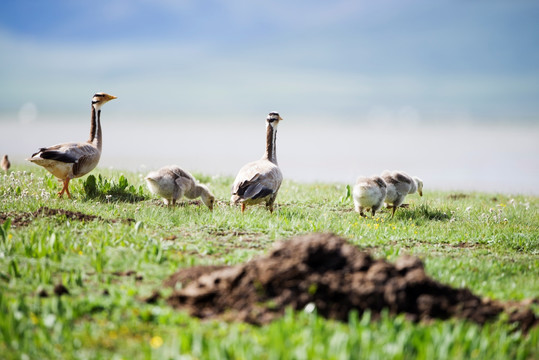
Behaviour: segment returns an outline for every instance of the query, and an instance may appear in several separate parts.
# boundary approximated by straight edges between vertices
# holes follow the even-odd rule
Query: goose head
[[[96,110],[100,110],[101,106],[109,101],[117,98],[116,96],[110,95],[102,92],[98,92],[93,96],[92,101],[92,105]]]
[[[283,120],[277,112],[270,112],[266,120],[268,125],[272,126],[273,128],[277,128],[278,123]]]

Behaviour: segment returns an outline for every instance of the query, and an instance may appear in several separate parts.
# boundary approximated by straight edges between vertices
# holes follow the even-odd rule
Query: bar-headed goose
[[[188,172],[175,165],[170,165],[149,173],[145,178],[148,187],[151,192],[162,197],[165,205],[175,205],[176,201],[184,196],[190,199],[194,199],[200,197],[205,205],[212,211],[215,200],[215,198],[206,185],[201,184]]]
[[[423,185],[423,181],[417,177],[412,177],[401,171],[391,171],[385,170],[381,176],[387,184],[387,192],[385,202],[388,207],[392,208],[392,216],[394,216],[397,207],[401,205],[407,195],[415,193],[417,191],[421,197],[422,195]]]
[[[100,121],[101,109],[102,105],[117,97],[100,92],[95,94],[92,99],[92,105],[90,137],[86,142],[72,143],[64,143],[48,147],[41,148],[27,160],[43,167],[63,182],[63,188],[58,194],[60,198],[65,191],[67,195],[70,199],[71,197],[69,190],[69,181],[74,178],[84,176],[96,167],[100,158],[102,147],[102,130]]]
[[[266,206],[273,213],[273,205],[282,182],[283,177],[277,162],[276,151],[276,138],[278,123],[283,120],[277,112],[270,112],[266,120],[266,147],[265,154],[260,160],[248,163],[242,167],[236,177],[232,187],[232,193],[231,202],[235,204],[241,203],[241,211],[244,212],[246,205],[250,205],[265,202]]]
[[[375,212],[379,210],[382,206],[386,195],[386,183],[380,176],[373,176],[371,177],[359,177],[353,189],[353,197],[355,209],[361,216],[366,217],[364,211],[371,209],[373,218],[375,216]]]

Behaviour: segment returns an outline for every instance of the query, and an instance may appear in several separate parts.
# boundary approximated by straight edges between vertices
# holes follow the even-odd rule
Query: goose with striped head
[[[91,126],[89,139],[85,142],[72,142],[59,144],[48,147],[41,148],[27,160],[43,167],[59,179],[63,183],[63,187],[58,194],[60,198],[65,192],[70,199],[71,197],[69,190],[69,181],[74,178],[84,176],[96,167],[100,159],[102,148],[102,131],[100,119],[101,113],[101,107],[110,100],[116,99],[116,97],[105,93],[99,92],[94,95],[92,99],[91,110]]]
[[[239,170],[232,187],[232,194],[231,201],[234,205],[240,203],[242,213],[244,212],[247,205],[252,205],[264,202],[271,213],[275,210],[273,206],[283,179],[282,173],[277,163],[276,150],[276,139],[278,123],[283,120],[277,112],[270,112],[266,120],[266,149],[263,157],[259,160],[246,164]]]

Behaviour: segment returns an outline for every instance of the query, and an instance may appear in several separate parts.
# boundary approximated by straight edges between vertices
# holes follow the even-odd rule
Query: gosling
[[[355,207],[355,211],[359,213],[362,217],[366,217],[364,211],[368,211],[370,209],[374,218],[376,212],[382,207],[386,194],[386,188],[387,186],[384,180],[378,176],[373,176],[371,177],[359,177],[353,189],[353,198]]]
[[[214,206],[215,198],[206,185],[201,184],[188,172],[175,165],[170,165],[149,173],[145,178],[148,188],[152,193],[161,196],[165,205],[175,205],[177,200],[185,196],[186,198],[193,199],[200,197],[205,205],[212,211]]]
[[[422,196],[423,182],[419,177],[412,177],[401,171],[389,171],[387,170],[383,172],[381,176],[387,185],[387,194],[385,199],[385,203],[388,208],[392,208],[392,217],[393,217],[397,208],[401,205],[408,194],[413,194],[417,191],[421,197]]]

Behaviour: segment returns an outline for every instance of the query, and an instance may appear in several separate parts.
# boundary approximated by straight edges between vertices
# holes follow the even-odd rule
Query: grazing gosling
[[[367,217],[363,212],[371,209],[373,218],[377,210],[381,208],[386,196],[386,183],[380,176],[373,176],[371,177],[359,177],[353,189],[353,198],[356,212],[359,212],[360,216]]]
[[[394,216],[397,207],[401,206],[406,196],[413,193],[418,192],[420,196],[422,196],[423,182],[420,178],[410,176],[404,172],[400,171],[391,171],[387,170],[382,173],[381,177],[387,183],[387,191],[385,203],[388,208],[392,208],[392,216]]]
[[[1,164],[1,168],[7,173],[10,168],[11,164],[8,158],[8,156],[9,155],[5,154],[2,159]]]
[[[205,205],[212,211],[215,200],[215,198],[206,185],[201,184],[188,172],[175,165],[170,165],[149,173],[145,178],[148,187],[151,192],[162,197],[165,205],[175,205],[176,201],[184,196],[190,199],[194,199],[200,197]]]

